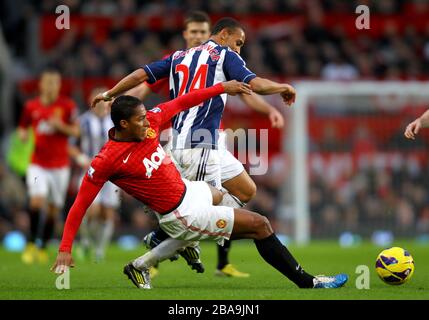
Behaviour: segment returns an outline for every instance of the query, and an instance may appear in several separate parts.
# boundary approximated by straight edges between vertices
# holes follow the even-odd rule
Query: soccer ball
[[[402,248],[398,247],[394,247],[387,249],[383,250],[378,256],[376,262],[376,271],[379,277],[386,283],[392,285],[399,285],[404,283],[408,281],[412,276],[414,272],[414,261],[412,257],[408,251]]]

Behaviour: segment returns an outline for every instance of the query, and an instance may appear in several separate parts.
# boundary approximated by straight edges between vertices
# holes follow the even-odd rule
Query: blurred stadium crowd
[[[118,79],[142,65],[184,46],[181,34],[183,13],[189,10],[205,10],[214,20],[225,15],[237,17],[246,26],[247,38],[242,53],[249,67],[258,74],[268,77],[278,77],[291,81],[301,79],[328,80],[357,80],[366,79],[389,80],[426,80],[429,70],[429,4],[425,1],[384,0],[370,1],[316,0],[243,0],[229,1],[167,0],[149,1],[127,0],[112,1],[96,0],[65,0],[60,3],[69,6],[77,27],[62,33],[43,22],[51,21],[58,2],[53,0],[31,1],[5,0],[0,5],[1,25],[13,59],[12,77],[16,86],[13,103],[15,110],[20,110],[25,100],[34,93],[34,85],[24,86],[46,65],[58,67],[64,78],[77,80],[98,78]],[[368,235],[374,229],[391,229],[401,235],[410,236],[420,233],[429,233],[429,194],[427,138],[421,138],[414,142],[405,142],[402,137],[404,119],[410,119],[425,110],[425,106],[410,111],[410,106],[404,104],[395,109],[396,115],[393,119],[382,112],[372,114],[374,125],[369,125],[364,121],[357,123],[354,132],[345,133],[343,129],[351,118],[361,117],[354,113],[334,111],[328,115],[311,113],[311,123],[318,123],[321,131],[311,133],[311,178],[310,203],[312,218],[312,234],[317,237],[334,236],[345,230]],[[258,187],[257,195],[249,205],[255,211],[267,213],[278,232],[291,233],[290,224],[284,223],[288,216],[288,208],[281,204],[279,194],[284,181],[290,178],[288,155],[281,153],[281,134],[276,129],[269,130],[277,138],[270,142],[270,165],[267,175],[253,177]],[[25,231],[29,228],[26,212],[26,190],[22,180],[8,168],[3,155],[0,166],[0,238],[6,231],[16,228]],[[133,231],[151,228],[152,222],[132,199],[124,194],[121,210],[121,230]],[[226,111],[225,126],[237,127],[236,115],[243,116],[241,125],[249,127],[257,121],[260,128],[267,125],[259,115],[233,107],[237,100],[231,98],[230,111]],[[354,25],[356,7],[359,3],[370,6],[372,28],[370,32],[358,32]],[[85,91],[74,86],[70,93],[83,111],[86,107]],[[386,119],[395,125],[379,136],[377,119]],[[350,158],[340,163],[331,160],[334,155],[352,154]],[[321,125],[330,121],[331,116],[345,124]],[[77,186],[72,183],[69,193],[72,199]],[[3,144],[7,144],[8,134],[2,129]],[[38,27],[36,39],[28,32]],[[16,112],[12,118],[16,125],[20,112]],[[332,178],[325,173],[330,170],[338,174]],[[365,155],[375,161],[365,165]],[[343,170],[339,170],[345,163],[355,163]],[[27,36],[17,37],[18,32]]]
[[[91,17],[94,23],[83,23],[81,33],[73,29],[52,46],[45,47],[40,61],[58,66],[64,75],[71,77],[105,76],[120,77],[144,63],[183,46],[181,35],[181,24],[176,22],[176,16],[181,17],[186,10],[193,9],[205,10],[216,18],[226,14],[246,17],[247,42],[242,54],[257,73],[268,75],[278,75],[296,78],[320,78],[329,80],[366,78],[385,79],[410,79],[425,77],[429,69],[429,28],[408,20],[416,14],[429,14],[428,4],[424,1],[381,0],[375,1],[309,0],[305,1],[283,0],[195,1],[190,0],[168,1],[139,1],[135,0],[105,1],[90,0],[86,1],[70,0],[60,2],[70,7],[71,12],[83,17]],[[28,16],[54,14],[58,1],[45,0],[41,1],[30,1],[25,10],[13,1],[6,1],[7,14],[4,18],[4,28],[6,32],[21,28],[30,20]],[[358,4],[366,4],[370,7],[374,28],[378,28],[374,37],[358,33],[354,26],[355,9]],[[25,39],[16,40],[12,31],[9,40],[16,43],[15,49],[24,59],[27,54]],[[98,19],[104,22],[103,17],[111,19],[102,32],[96,25]],[[24,74],[31,75],[35,71],[23,61]],[[149,23],[151,17],[160,17],[161,21],[155,27]],[[375,23],[379,19],[390,18],[380,27]],[[128,22],[130,15],[135,17],[134,24]],[[348,28],[343,24],[348,20]],[[48,34],[41,37],[52,36]]]

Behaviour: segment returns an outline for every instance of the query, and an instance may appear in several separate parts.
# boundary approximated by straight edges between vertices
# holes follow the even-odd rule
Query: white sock
[[[174,255],[179,250],[184,248],[194,242],[184,240],[180,240],[171,238],[168,238],[162,242],[156,247],[151,250],[144,255],[134,260],[133,263],[134,267],[140,270],[146,269],[151,267],[162,261],[167,259]]]
[[[239,199],[234,196],[232,196],[228,191],[227,193],[226,189],[222,189],[222,193],[226,191],[226,193],[224,193],[222,201],[218,204],[221,206],[225,206],[235,208],[241,208],[245,206],[245,203],[241,202]]]
[[[114,225],[113,221],[109,220],[101,222],[100,223],[100,234],[98,240],[97,238],[96,250],[96,254],[97,258],[103,259],[104,257],[106,248],[109,244],[113,234],[114,229]]]
[[[81,226],[79,230],[80,234],[80,243],[83,248],[88,249],[90,246],[91,245],[91,241],[88,219],[87,217],[84,217],[82,221]]]

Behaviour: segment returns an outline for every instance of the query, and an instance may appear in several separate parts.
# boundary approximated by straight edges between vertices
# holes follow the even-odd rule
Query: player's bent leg
[[[212,196],[212,203],[213,205],[217,205],[221,204],[221,203],[223,199],[224,194],[218,189],[209,185],[208,185],[210,189]]]
[[[243,209],[239,209],[235,208],[234,211],[234,224],[231,236],[231,239],[238,239],[249,238],[257,240],[266,238],[274,233],[269,222],[267,218],[257,213],[253,212]]]
[[[38,262],[42,264],[46,264],[49,259],[48,253],[46,247],[49,240],[53,237],[55,229],[56,222],[58,218],[60,210],[56,204],[50,203],[48,205],[47,213],[44,226],[43,228],[42,237],[41,247],[38,253]]]
[[[272,266],[301,288],[337,288],[342,286],[347,282],[348,278],[346,274],[341,274],[331,277],[325,277],[319,276],[315,277],[305,272],[299,263],[295,259],[289,251],[279,240],[273,232],[268,219],[256,213],[241,209],[234,209],[234,226],[231,237],[236,239],[245,238],[253,238],[258,251],[263,259]]]
[[[38,235],[39,226],[41,214],[41,211],[45,203],[46,199],[44,196],[31,196],[28,209],[29,213],[30,223],[30,234],[28,238],[28,242],[21,256],[22,261],[26,264],[33,264],[38,258],[38,254],[39,250],[35,243]]]
[[[201,250],[198,242],[190,242],[187,247],[178,249],[173,256],[168,257],[171,261],[175,261],[179,258],[178,254],[184,258],[189,266],[198,273],[203,273],[205,270],[203,263],[201,261],[200,256]],[[158,231],[154,231],[145,236],[143,240],[147,248],[152,249],[156,247],[163,241],[170,237],[161,229],[156,230]]]
[[[171,237],[160,228],[156,229],[158,230],[153,231],[148,234],[143,238],[143,242],[147,249],[152,249],[156,247],[163,241]],[[169,258],[170,261],[175,261],[179,259],[179,255],[177,253],[170,257]]]
[[[241,163],[230,153],[228,151],[224,151],[221,156],[222,162],[222,188],[227,191],[224,195],[220,205],[228,206],[234,208],[241,208],[245,206],[247,202],[251,200],[256,193],[256,185],[244,169]],[[218,261],[215,275],[245,278],[250,276],[250,274],[240,271],[229,262],[229,255],[231,247],[231,241],[225,241],[223,246],[217,245],[217,251]]]
[[[179,250],[184,248],[190,245],[189,241],[170,238],[162,242],[156,247],[142,256],[136,259],[125,266],[123,271],[133,283],[135,285],[139,288],[149,289],[151,288],[150,277],[150,268],[168,258],[172,255]]]
[[[101,205],[99,221],[99,233],[96,238],[95,255],[95,261],[100,262],[104,260],[105,254],[106,249],[110,243],[114,231],[114,227],[115,209],[109,206]]]
[[[238,198],[241,202],[246,203],[250,201],[256,194],[257,190],[257,186],[247,172],[244,169],[239,175],[232,178],[226,181],[222,181],[222,186],[227,189],[229,193]]]

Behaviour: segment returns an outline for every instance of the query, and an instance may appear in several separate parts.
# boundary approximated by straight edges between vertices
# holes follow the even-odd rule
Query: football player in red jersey
[[[68,151],[68,137],[79,135],[79,127],[75,120],[77,111],[75,104],[71,99],[60,96],[61,76],[57,70],[48,69],[42,72],[39,84],[40,95],[26,102],[19,124],[18,133],[21,140],[25,141],[28,137],[28,130],[31,126],[35,136],[35,146],[26,175],[27,188],[30,199],[29,205],[30,219],[30,235],[27,246],[22,255],[23,263],[30,264],[37,260],[42,263],[46,263],[48,258],[45,248],[48,240],[52,237],[57,217],[64,204],[70,175]],[[41,238],[42,242],[40,249],[34,244],[38,235],[40,214],[47,203],[47,209],[45,223]]]
[[[222,186],[228,193],[225,192],[222,205],[237,207],[242,207],[252,199],[256,193],[256,185],[252,179],[245,170],[242,164],[235,158],[233,154],[226,149],[225,133],[219,133],[219,141],[220,167]],[[185,17],[183,35],[187,49],[198,46],[206,42],[210,36],[211,22],[209,17],[206,13],[199,11],[192,11]],[[284,120],[282,114],[274,107],[269,104],[257,94],[253,93],[250,95],[240,95],[241,100],[248,106],[256,111],[268,116],[271,122],[272,128],[282,128],[284,124]],[[228,257],[231,247],[231,241],[225,241],[223,246],[217,245],[218,262],[215,274],[221,276],[225,276],[245,278],[250,274],[238,270],[235,266],[230,263]],[[128,91],[127,94],[135,96],[144,101],[150,93],[155,92],[157,93],[167,91],[168,95],[168,86],[169,78],[163,78],[152,84],[145,82],[138,86]],[[199,248],[190,247],[180,253],[197,272],[203,272],[202,264],[199,259]],[[167,235],[160,229],[151,233],[145,237],[145,242],[148,247],[152,247],[162,240],[166,239]],[[187,179],[191,180],[195,180],[195,170],[187,170],[186,172],[182,172],[182,176]],[[164,147],[171,157],[171,144],[169,143]],[[199,166],[199,162],[195,162],[195,169]],[[195,260],[187,257],[198,256]],[[180,163],[175,162],[180,168]],[[191,168],[187,164],[186,167]]]
[[[149,270],[151,266],[171,256],[177,249],[177,242],[181,242],[184,248],[192,241],[210,239],[222,244],[224,240],[248,238],[253,239],[260,254],[266,261],[301,288],[336,288],[344,285],[348,278],[342,274],[332,277],[315,277],[305,272],[274,234],[267,218],[259,214],[245,210],[216,205],[222,201],[223,193],[203,181],[190,181],[181,178],[180,174],[159,143],[159,130],[161,125],[169,120],[175,115],[220,94],[250,94],[250,85],[234,81],[222,82],[210,87],[193,91],[147,111],[140,100],[131,96],[120,96],[112,104],[111,115],[114,126],[109,133],[109,140],[92,162],[66,220],[63,236],[56,261],[50,270],[61,274],[74,264],[71,253],[73,240],[86,211],[106,181],[111,181],[125,191],[157,212],[160,226],[171,237],[152,250],[124,266],[124,272],[137,288],[151,289]],[[172,245],[173,253],[160,249]]]

